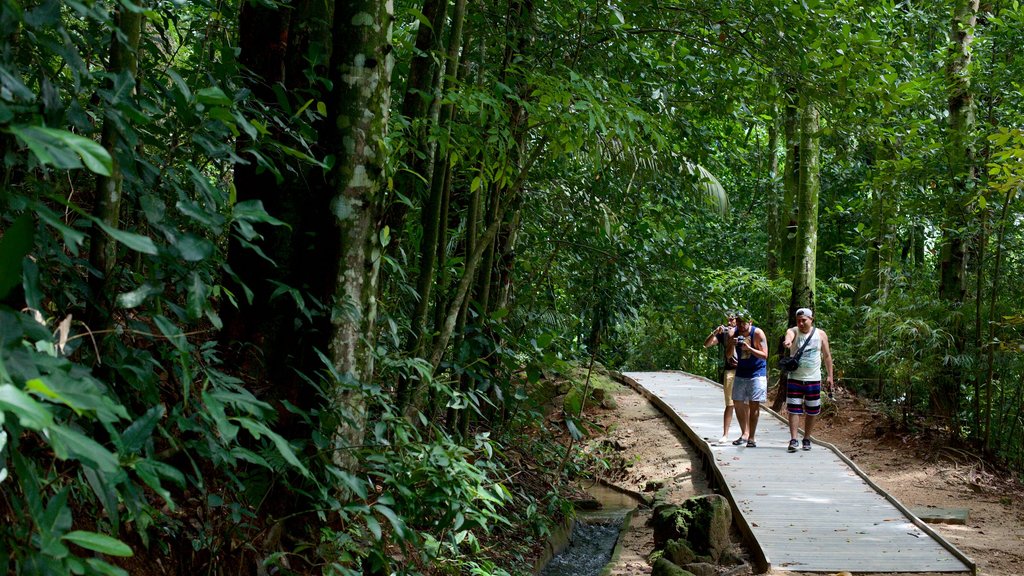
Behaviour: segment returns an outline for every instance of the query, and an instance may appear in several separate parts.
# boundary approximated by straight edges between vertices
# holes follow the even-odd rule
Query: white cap
[[[805,316],[813,319],[813,312],[808,308],[798,308],[795,314],[796,317]]]

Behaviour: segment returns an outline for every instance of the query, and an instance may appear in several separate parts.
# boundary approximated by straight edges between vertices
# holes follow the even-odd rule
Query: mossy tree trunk
[[[382,247],[378,229],[386,183],[385,166],[387,155],[383,148],[389,119],[391,78],[394,61],[392,45],[393,5],[390,1],[356,0],[338,4],[335,9],[333,49],[329,76],[334,86],[326,108],[332,126],[327,142],[337,157],[331,176],[335,194],[329,209],[333,216],[339,250],[338,269],[336,276],[329,357],[340,379],[329,392],[336,407],[343,414],[334,431],[334,462],[346,470],[354,465],[351,449],[361,444],[365,422],[365,404],[359,385],[370,381],[374,370],[373,341],[376,316],[376,296]]]

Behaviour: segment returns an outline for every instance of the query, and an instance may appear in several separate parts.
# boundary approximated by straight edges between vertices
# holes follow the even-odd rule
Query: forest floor
[[[936,531],[975,562],[980,576],[1019,576],[1024,573],[1024,487],[1009,475],[994,468],[969,452],[944,446],[927,436],[899,432],[868,402],[849,394],[839,394],[835,405],[820,418],[816,438],[834,444],[875,482],[907,507],[965,508],[970,511],[966,524],[931,524]],[[613,394],[618,408],[609,409],[596,407],[587,411],[602,432],[592,440],[591,447],[607,454],[611,465],[600,480],[648,498],[659,488],[671,502],[708,491],[697,453],[680,431],[647,400],[624,385]],[[650,515],[641,507],[624,539],[622,551],[610,575],[615,576],[638,576],[652,573],[647,558],[653,548],[653,537],[645,521]]]

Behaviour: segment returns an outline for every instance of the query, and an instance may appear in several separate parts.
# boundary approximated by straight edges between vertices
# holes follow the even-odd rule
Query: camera
[[[746,339],[745,337],[741,335],[736,337],[736,348],[738,349],[742,348],[743,344],[745,343]]]

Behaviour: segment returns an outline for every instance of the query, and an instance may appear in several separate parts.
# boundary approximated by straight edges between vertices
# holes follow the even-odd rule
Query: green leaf
[[[133,556],[133,552],[129,546],[123,542],[117,539],[106,535],[88,531],[76,530],[63,535],[63,539],[73,543],[83,548],[104,554],[120,557],[129,557]]]
[[[32,216],[28,213],[24,213],[5,231],[0,239],[0,299],[5,298],[15,286],[22,282],[23,259],[33,247],[34,227]]]
[[[0,410],[5,410],[15,415],[19,420],[20,426],[36,430],[40,430],[51,425],[53,421],[53,416],[44,406],[16,387],[10,384],[1,384],[0,389]]]
[[[139,452],[150,437],[157,424],[164,415],[167,409],[161,404],[154,406],[129,426],[124,431],[120,436],[120,449],[123,453],[132,454]]]
[[[20,140],[26,144],[40,163],[60,169],[78,169],[84,166],[90,171],[103,176],[112,176],[113,162],[109,153],[100,145],[92,140],[67,131],[39,126],[12,126],[8,129]]]
[[[196,94],[197,101],[203,104],[215,106],[221,106],[230,107],[233,103],[221,89],[217,87],[207,87],[199,90]]]
[[[115,472],[118,468],[118,461],[116,456],[96,441],[78,432],[63,426],[53,426],[48,428],[51,445],[58,458],[65,459],[73,458],[93,464],[102,471],[110,473]]]
[[[76,250],[80,248],[84,242],[86,234],[63,223],[60,218],[56,215],[47,207],[40,205],[35,205],[35,213],[46,223],[60,232],[66,245],[72,250]]]
[[[305,476],[310,476],[310,472],[299,460],[291,446],[285,438],[273,431],[263,423],[246,418],[237,418],[235,419],[258,440],[262,434],[267,436],[273,443],[282,457],[296,468]]]
[[[180,351],[186,351],[188,347],[188,343],[186,338],[178,326],[173,323],[170,319],[162,315],[157,315],[152,319],[162,334]]]
[[[161,285],[144,284],[131,292],[119,294],[116,298],[117,305],[127,309],[134,308],[140,305],[150,296],[160,294],[164,291]]]
[[[387,518],[391,524],[397,535],[401,538],[405,538],[407,535],[406,527],[403,520],[392,510],[388,507],[378,503],[373,506],[374,510]]]
[[[131,249],[145,254],[154,255],[158,255],[158,249],[152,239],[146,236],[124,231],[113,227],[97,219],[92,219],[95,224],[99,226],[102,230],[114,239]]]
[[[247,200],[235,204],[231,213],[235,219],[251,222],[257,222],[268,223],[277,226],[288,226],[286,223],[270,215],[264,208],[262,201],[258,200]]]

